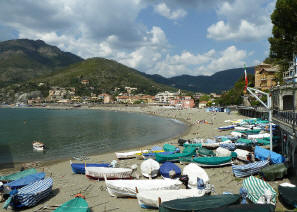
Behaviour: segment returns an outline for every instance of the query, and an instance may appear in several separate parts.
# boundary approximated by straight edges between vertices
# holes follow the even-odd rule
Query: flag
[[[247,74],[246,70],[246,66],[244,64],[244,69],[245,79],[245,83],[244,92],[246,93],[248,82]]]

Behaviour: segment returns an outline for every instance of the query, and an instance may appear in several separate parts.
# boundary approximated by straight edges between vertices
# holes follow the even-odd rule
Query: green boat
[[[29,175],[36,174],[37,172],[37,170],[33,168],[29,169],[27,169],[23,171],[22,171],[12,174],[5,176],[0,176],[0,181],[11,182],[9,181],[14,181],[20,179]]]
[[[239,143],[252,144],[253,144],[253,141],[249,139],[239,138],[239,140],[238,138],[236,142]]]
[[[54,211],[56,212],[90,212],[90,210],[88,206],[88,204],[84,199],[80,197],[77,197],[64,203],[59,207]]]
[[[184,143],[183,146],[186,147],[195,147],[196,149],[202,147],[202,144],[200,143]]]
[[[248,134],[250,135],[251,134],[259,134],[261,130],[259,129],[256,129],[252,130],[244,130],[234,131],[236,132]]]
[[[198,150],[198,154],[202,156],[215,156],[215,153],[213,151],[203,147],[200,147]]]
[[[228,157],[199,157],[193,158],[193,162],[195,162],[199,164],[201,166],[218,166],[230,164],[230,163],[232,159],[232,157],[230,156]]]
[[[163,150],[166,152],[175,152],[178,148],[176,146],[169,144],[164,144],[163,146]]]
[[[160,153],[156,153],[156,161],[163,163],[163,162],[170,161],[179,161],[180,158],[186,157],[190,157],[194,155],[196,155],[196,148],[191,147],[187,147],[182,151],[184,152],[180,153],[168,154],[168,155]]]
[[[210,195],[199,197],[192,197],[183,199],[179,199],[168,201],[161,203],[160,207],[159,208],[159,212],[177,212],[181,211],[185,212],[186,211],[191,212],[206,211],[213,208],[217,208],[234,204],[240,201],[240,195],[238,194],[223,194],[221,195]]]
[[[280,163],[278,164],[274,164],[266,167],[261,170],[261,173],[265,180],[271,181],[276,179],[280,179],[287,175],[288,169],[284,163]]]

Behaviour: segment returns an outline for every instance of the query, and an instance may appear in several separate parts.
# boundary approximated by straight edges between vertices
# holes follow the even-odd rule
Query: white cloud
[[[163,16],[167,18],[172,20],[176,20],[184,17],[188,14],[187,13],[184,9],[171,10],[164,2],[159,4],[158,4],[154,6],[154,11]]]
[[[253,41],[263,39],[265,39],[271,35],[272,28],[272,24],[270,19],[270,15],[273,9],[272,5],[275,5],[275,0],[260,0],[252,0],[246,1],[238,0],[234,0],[232,3],[228,2],[223,2],[218,6],[217,13],[221,19],[216,23],[211,25],[207,30],[208,32],[207,37],[216,40],[224,40],[247,41]]]

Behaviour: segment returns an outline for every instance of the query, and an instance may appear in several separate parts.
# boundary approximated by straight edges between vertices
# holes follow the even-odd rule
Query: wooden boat
[[[136,154],[140,154],[144,153],[149,152],[148,150],[144,150],[142,151],[138,151],[122,152],[115,152],[116,157],[119,159],[127,159],[134,158],[138,155]]]
[[[191,197],[200,197],[204,195],[205,195],[205,190],[193,189],[180,189],[178,190],[164,190],[144,191],[137,193],[137,197],[138,203],[142,208],[158,208],[162,201],[163,202],[179,199],[183,199]]]
[[[142,175],[148,178],[152,178],[157,176],[159,174],[160,164],[156,161],[152,159],[149,159],[141,163],[141,167],[140,165]]]
[[[139,192],[151,190],[175,190],[179,189],[182,182],[177,179],[164,179],[142,180],[113,180],[111,181],[106,179],[105,181],[108,193],[112,196],[117,197],[136,197],[136,188],[138,192]]]
[[[84,199],[80,197],[76,197],[76,198],[70,200],[64,203],[53,212],[89,212],[91,211],[89,207],[88,208],[88,203]]]
[[[160,168],[160,173],[163,178],[172,178],[172,177],[176,178],[180,176],[181,174],[181,170],[178,166],[173,163],[169,162],[166,162],[162,164]],[[175,176],[172,176],[173,175]]]
[[[2,208],[6,208],[10,205],[14,208],[31,207],[36,205],[42,200],[46,198],[51,194],[52,190],[53,180],[50,178],[46,178],[46,179],[38,181],[32,184],[26,186],[18,190],[14,190],[14,191],[7,200]]]
[[[199,157],[193,158],[193,162],[197,163],[198,165],[202,167],[206,167],[221,166],[230,165],[232,161],[232,157],[230,156],[228,157]]]
[[[276,201],[276,193],[274,189],[267,183],[264,181],[253,176],[251,176],[243,180],[243,182],[242,187],[246,189],[248,192],[248,196],[247,196],[253,203],[260,204],[271,204],[275,205]]]
[[[261,170],[261,174],[266,181],[270,181],[278,179],[281,179],[287,175],[288,171],[288,170],[287,166],[283,163],[278,163],[280,164],[274,164],[264,168]]]
[[[189,211],[207,211],[208,209],[217,208],[230,205],[237,203],[240,199],[240,195],[236,194],[224,194],[220,195],[208,195],[200,197],[192,197],[183,199],[179,199],[163,202],[161,204],[159,208],[159,212],[168,212]]]
[[[31,144],[33,145],[33,149],[39,151],[43,151],[45,148],[45,144],[39,141],[35,141]]]
[[[259,173],[261,169],[267,166],[269,166],[269,161],[265,160],[267,161],[259,161],[252,163],[241,165],[232,165],[232,170],[235,177],[245,177]]]
[[[107,163],[72,163],[71,159],[70,162],[73,173],[78,174],[85,174],[85,167],[111,167],[111,165]]]
[[[85,167],[85,175],[89,178],[93,179],[97,179],[101,180],[105,177],[108,179],[132,179],[132,174],[133,170],[128,168],[116,168],[98,167]]]
[[[33,183],[37,181],[42,180],[45,178],[45,173],[43,172],[39,172],[41,173],[38,173],[26,176],[17,180],[7,183],[3,185],[4,189],[4,193],[9,194],[10,191],[12,190],[16,190],[21,188],[25,186]]]
[[[171,162],[175,161],[179,161],[180,158],[194,156],[192,155],[196,155],[196,148],[190,147],[186,147],[183,151],[182,153],[176,153],[167,155],[159,153],[156,153],[156,159],[157,161],[163,163],[161,162],[171,161]]]
[[[197,188],[197,178],[198,178],[202,179],[205,184],[209,183],[209,179],[208,175],[205,170],[196,164],[192,163],[191,163],[184,167],[182,174],[185,175],[187,175],[189,179],[188,184],[189,187],[192,188]]]
[[[21,178],[25,177],[32,174],[36,174],[37,173],[36,169],[32,168],[30,169],[26,169],[23,171],[15,173],[5,176],[0,176],[0,181],[8,182],[20,179]]]
[[[295,185],[288,183],[283,183],[278,186],[279,198],[282,203],[288,208],[292,209],[293,208],[297,208],[297,189],[296,185]]]
[[[226,126],[223,126],[218,128],[218,129],[223,131],[224,130],[230,130],[235,129],[233,128],[237,125],[230,125]]]

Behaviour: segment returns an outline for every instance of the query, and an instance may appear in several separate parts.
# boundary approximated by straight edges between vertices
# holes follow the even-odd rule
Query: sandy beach
[[[137,199],[125,198],[115,198],[110,196],[106,190],[104,181],[100,181],[90,180],[83,175],[77,175],[72,173],[68,159],[64,161],[58,161],[42,164],[38,164],[37,169],[39,171],[45,170],[47,176],[51,176],[54,180],[53,195],[48,199],[36,206],[24,211],[35,211],[44,206],[57,206],[73,198],[76,193],[81,193],[85,196],[91,210],[95,212],[110,211],[120,212],[131,211],[158,211],[156,210],[141,209],[137,202]],[[208,113],[201,109],[190,109],[178,110],[155,107],[94,107],[91,109],[117,110],[118,111],[147,113],[158,116],[174,118],[185,122],[190,126],[185,134],[179,137],[186,139],[199,138],[210,138],[214,136],[230,134],[228,132],[220,132],[217,128],[226,124],[223,120],[245,118],[232,111],[230,115],[222,112],[218,113]],[[244,179],[238,179],[233,176],[231,166],[227,166],[220,168],[207,168],[205,169],[208,174],[210,179],[210,183],[214,185],[216,194],[221,194],[224,192],[238,193]],[[114,152],[97,155],[93,155],[85,162],[110,162],[116,159]],[[136,163],[139,167],[143,160],[136,159],[119,160],[117,166],[127,168]],[[164,141],[159,141],[157,144],[161,146],[165,143],[177,145],[178,137]],[[269,182],[270,185],[275,188],[282,182],[288,182],[288,178],[281,181],[277,181]],[[0,175],[15,172],[11,169],[0,170]],[[148,149],[156,144],[142,147],[142,149]],[[199,123],[199,120],[206,120],[208,123]],[[19,169],[20,164],[14,168]],[[185,165],[178,164],[181,168]],[[278,208],[282,208],[278,202]],[[141,175],[139,168],[138,170],[139,175]],[[30,165],[34,167],[34,162]],[[28,166],[30,164],[22,164]],[[124,137],[122,142],[125,142]],[[1,210],[3,210],[1,205]]]

